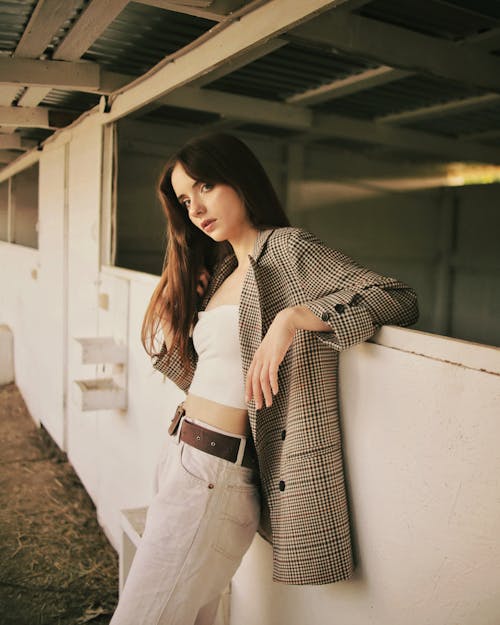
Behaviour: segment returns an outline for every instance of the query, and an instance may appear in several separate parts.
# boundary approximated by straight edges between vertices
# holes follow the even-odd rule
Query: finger
[[[273,362],[270,366],[269,371],[269,376],[271,388],[274,395],[277,395],[279,389],[278,384],[278,363]]]
[[[263,393],[266,407],[272,406],[272,395],[270,383],[269,372],[269,368],[262,368],[259,380],[261,389]]]
[[[205,273],[200,276],[200,281],[204,286],[205,287],[207,286],[209,278],[208,274]]]
[[[252,362],[247,373],[245,384],[245,402],[248,403],[250,402],[253,396],[252,389],[252,378],[254,366],[254,362],[252,359]]]
[[[254,369],[254,371],[251,379],[252,381],[252,391],[255,402],[256,409],[260,409],[262,406],[262,401],[263,399],[261,386],[260,381],[260,366],[257,364]]]

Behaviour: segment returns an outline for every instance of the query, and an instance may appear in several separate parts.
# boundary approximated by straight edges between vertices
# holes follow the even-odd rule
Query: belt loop
[[[176,431],[174,439],[177,445],[181,442],[180,440],[180,436],[183,424],[185,419],[186,419],[186,415],[184,413],[181,418],[179,422],[179,424]]]
[[[240,439],[240,443],[237,456],[235,463],[237,465],[241,465],[243,460],[247,439],[246,437]]]
[[[181,441],[181,435],[182,425],[184,422],[185,417],[186,419],[186,415],[182,415],[182,416],[177,427],[177,429],[174,435],[174,440],[177,446]]]

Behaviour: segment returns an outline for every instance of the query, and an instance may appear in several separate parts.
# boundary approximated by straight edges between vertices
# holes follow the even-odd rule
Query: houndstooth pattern
[[[394,278],[382,276],[359,265],[343,253],[330,249],[312,234],[302,229],[288,227],[261,231],[258,236],[243,287],[239,309],[240,341],[245,377],[255,352],[277,313],[288,306],[304,305],[331,327],[331,331],[321,332],[299,330],[279,369],[279,391],[270,407],[256,410],[253,400],[249,405],[249,418],[258,455],[262,486],[263,505],[259,533],[273,545],[273,580],[289,584],[319,584],[336,582],[350,577],[354,568],[351,545],[348,508],[344,478],[338,400],[338,360],[339,352],[367,339],[383,324],[407,326],[417,322],[418,310],[415,291]],[[165,365],[165,348],[153,365],[187,392],[196,366],[196,353],[192,349],[190,371],[183,372],[175,349],[169,366]],[[228,256],[215,270],[200,309],[205,308],[213,294],[236,266],[236,256]]]

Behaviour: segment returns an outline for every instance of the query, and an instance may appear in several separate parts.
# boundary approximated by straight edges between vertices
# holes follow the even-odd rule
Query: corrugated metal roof
[[[95,62],[107,70],[132,76],[141,76],[166,56],[181,49],[209,31],[216,21],[149,6],[131,1],[86,52],[81,59]],[[289,97],[360,73],[378,66],[374,61],[322,48],[314,44],[293,41],[205,86],[210,89],[274,101],[284,101]],[[500,0],[372,0],[356,11],[360,15],[440,38],[455,41],[500,26]],[[484,94],[484,90],[433,77],[415,74],[411,76],[313,106],[313,110],[369,120],[389,114],[401,112]],[[498,129],[500,125],[500,104],[485,104],[484,108],[405,124],[409,127],[440,135],[455,136]],[[10,56],[15,49],[36,5],[36,0],[0,0],[0,55]],[[168,106],[162,106],[152,111],[146,106],[141,118],[158,123],[165,121],[187,126],[206,125],[220,120],[220,115]],[[41,104],[52,109],[82,112],[94,107],[100,100],[98,95],[53,88]],[[44,54],[49,59],[91,0],[81,0],[74,12],[54,36]],[[297,134],[293,129],[259,124],[241,123],[239,129],[250,133],[286,139]],[[372,154],[376,153],[374,144],[353,140],[326,139],[324,143]],[[50,135],[50,130],[21,129],[22,136],[40,139]],[[394,65],[397,66],[397,50],[394,51]],[[312,141],[321,141],[321,137],[311,137]],[[404,153],[393,147],[394,153]],[[424,155],[414,157],[421,160]]]
[[[52,89],[46,96],[42,102],[43,106],[49,106],[52,108],[59,108],[67,110],[78,111],[82,112],[88,110],[97,104],[98,104],[100,96],[93,94],[62,90],[56,89]]]
[[[109,70],[125,74],[140,75],[149,70],[166,56],[178,50],[193,41],[213,26],[214,22],[201,18],[132,2],[131,1],[81,58],[93,61]]]
[[[362,15],[388,23],[404,27],[414,31],[451,40],[458,40],[476,33],[496,27],[500,24],[500,3],[494,0],[374,0],[361,8],[357,13]]]
[[[314,108],[323,112],[336,113],[364,119],[372,119],[376,117],[401,112],[482,94],[486,91],[478,88],[465,87],[440,78],[426,77],[415,75],[359,92],[355,94],[316,105]]]
[[[354,60],[333,51],[325,51],[294,43],[290,43],[285,46],[207,85],[210,88],[228,92],[271,100],[283,100],[290,96],[350,75],[358,73],[366,69],[376,67],[376,64],[362,59]]]
[[[0,46],[3,55],[9,55],[14,52],[28,22],[32,12],[37,3],[37,0],[3,0],[0,3]]]
[[[417,130],[420,130],[440,135],[444,135],[453,137],[490,131],[500,131],[500,104],[465,113],[449,114],[445,116],[413,122],[407,126]],[[498,137],[495,142],[500,146],[500,137]]]

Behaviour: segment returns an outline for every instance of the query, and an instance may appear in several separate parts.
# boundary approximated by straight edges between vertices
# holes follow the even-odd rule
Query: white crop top
[[[189,391],[194,395],[226,405],[238,408],[247,408],[244,398],[244,380],[239,338],[238,305],[221,305],[207,311],[200,311],[192,335],[194,347],[198,355],[197,365]]]

